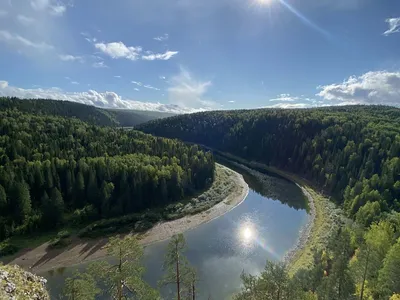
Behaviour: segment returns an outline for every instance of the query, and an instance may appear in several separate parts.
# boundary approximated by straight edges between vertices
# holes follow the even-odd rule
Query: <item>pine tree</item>
[[[1,184],[0,187],[0,215],[6,215],[7,213],[7,205],[8,207],[7,196],[4,188]]]
[[[148,300],[155,300],[159,299],[158,292],[151,288],[143,279],[144,268],[142,264],[143,250],[134,236],[127,236],[122,239],[118,236],[110,238],[106,247],[108,255],[114,258],[117,263],[111,264],[106,261],[92,263],[89,267],[89,272],[105,289],[113,299],[120,300],[133,297],[133,299]]]
[[[32,211],[30,195],[28,187],[25,182],[15,182],[12,186],[10,193],[10,201],[14,208],[14,212],[15,218],[20,224],[28,219]]]
[[[69,300],[93,300],[102,292],[97,286],[97,284],[93,277],[90,274],[86,273],[75,272],[72,277],[67,278],[65,281],[63,292],[64,297]]]
[[[195,283],[194,279],[196,275],[194,269],[191,268],[184,254],[186,247],[186,242],[183,234],[179,234],[172,237],[167,247],[167,250],[164,261],[163,270],[166,272],[163,277],[159,282],[159,286],[175,285],[176,293],[177,300],[182,300],[186,298],[191,285]]]

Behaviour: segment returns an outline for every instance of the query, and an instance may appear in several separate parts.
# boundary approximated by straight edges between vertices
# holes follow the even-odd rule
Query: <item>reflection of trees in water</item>
[[[218,156],[217,160],[232,169],[242,174],[249,187],[258,194],[273,200],[277,200],[297,210],[302,209],[307,209],[307,199],[298,186],[289,180],[276,176],[268,175],[243,165]]]

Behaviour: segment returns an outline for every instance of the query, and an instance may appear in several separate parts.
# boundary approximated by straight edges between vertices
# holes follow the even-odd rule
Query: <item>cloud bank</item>
[[[10,86],[7,81],[0,81],[0,96],[12,96],[21,98],[36,99],[40,98],[44,99],[65,100],[105,108],[133,109],[137,110],[154,111],[174,113],[178,114],[195,112],[200,110],[195,108],[183,107],[178,105],[136,101],[137,100],[124,99],[116,93],[107,91],[103,92],[99,92],[94,90],[89,90],[86,92],[67,92],[57,88],[50,88],[46,89],[42,88],[26,89]]]
[[[366,73],[360,76],[352,76],[343,82],[337,84],[333,84],[317,87],[321,91],[316,95],[333,104],[377,104],[399,106],[400,104],[400,72],[376,71]]]

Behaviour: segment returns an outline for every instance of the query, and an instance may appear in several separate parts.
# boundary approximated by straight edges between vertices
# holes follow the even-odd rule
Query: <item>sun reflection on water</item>
[[[256,215],[245,215],[241,220],[238,225],[237,234],[237,240],[242,253],[246,253],[248,254],[257,248],[260,247],[269,254],[276,259],[279,259],[280,257],[275,251],[271,244],[268,241],[268,229],[262,227],[261,228]]]
[[[251,219],[247,218],[240,223],[238,227],[238,238],[242,247],[247,249],[252,248],[253,248],[254,245],[258,235],[256,225]]]

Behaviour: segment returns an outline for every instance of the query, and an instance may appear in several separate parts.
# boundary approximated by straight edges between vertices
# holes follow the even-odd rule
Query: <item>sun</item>
[[[271,4],[271,2],[274,0],[255,0],[256,3],[261,6],[265,6]]]

